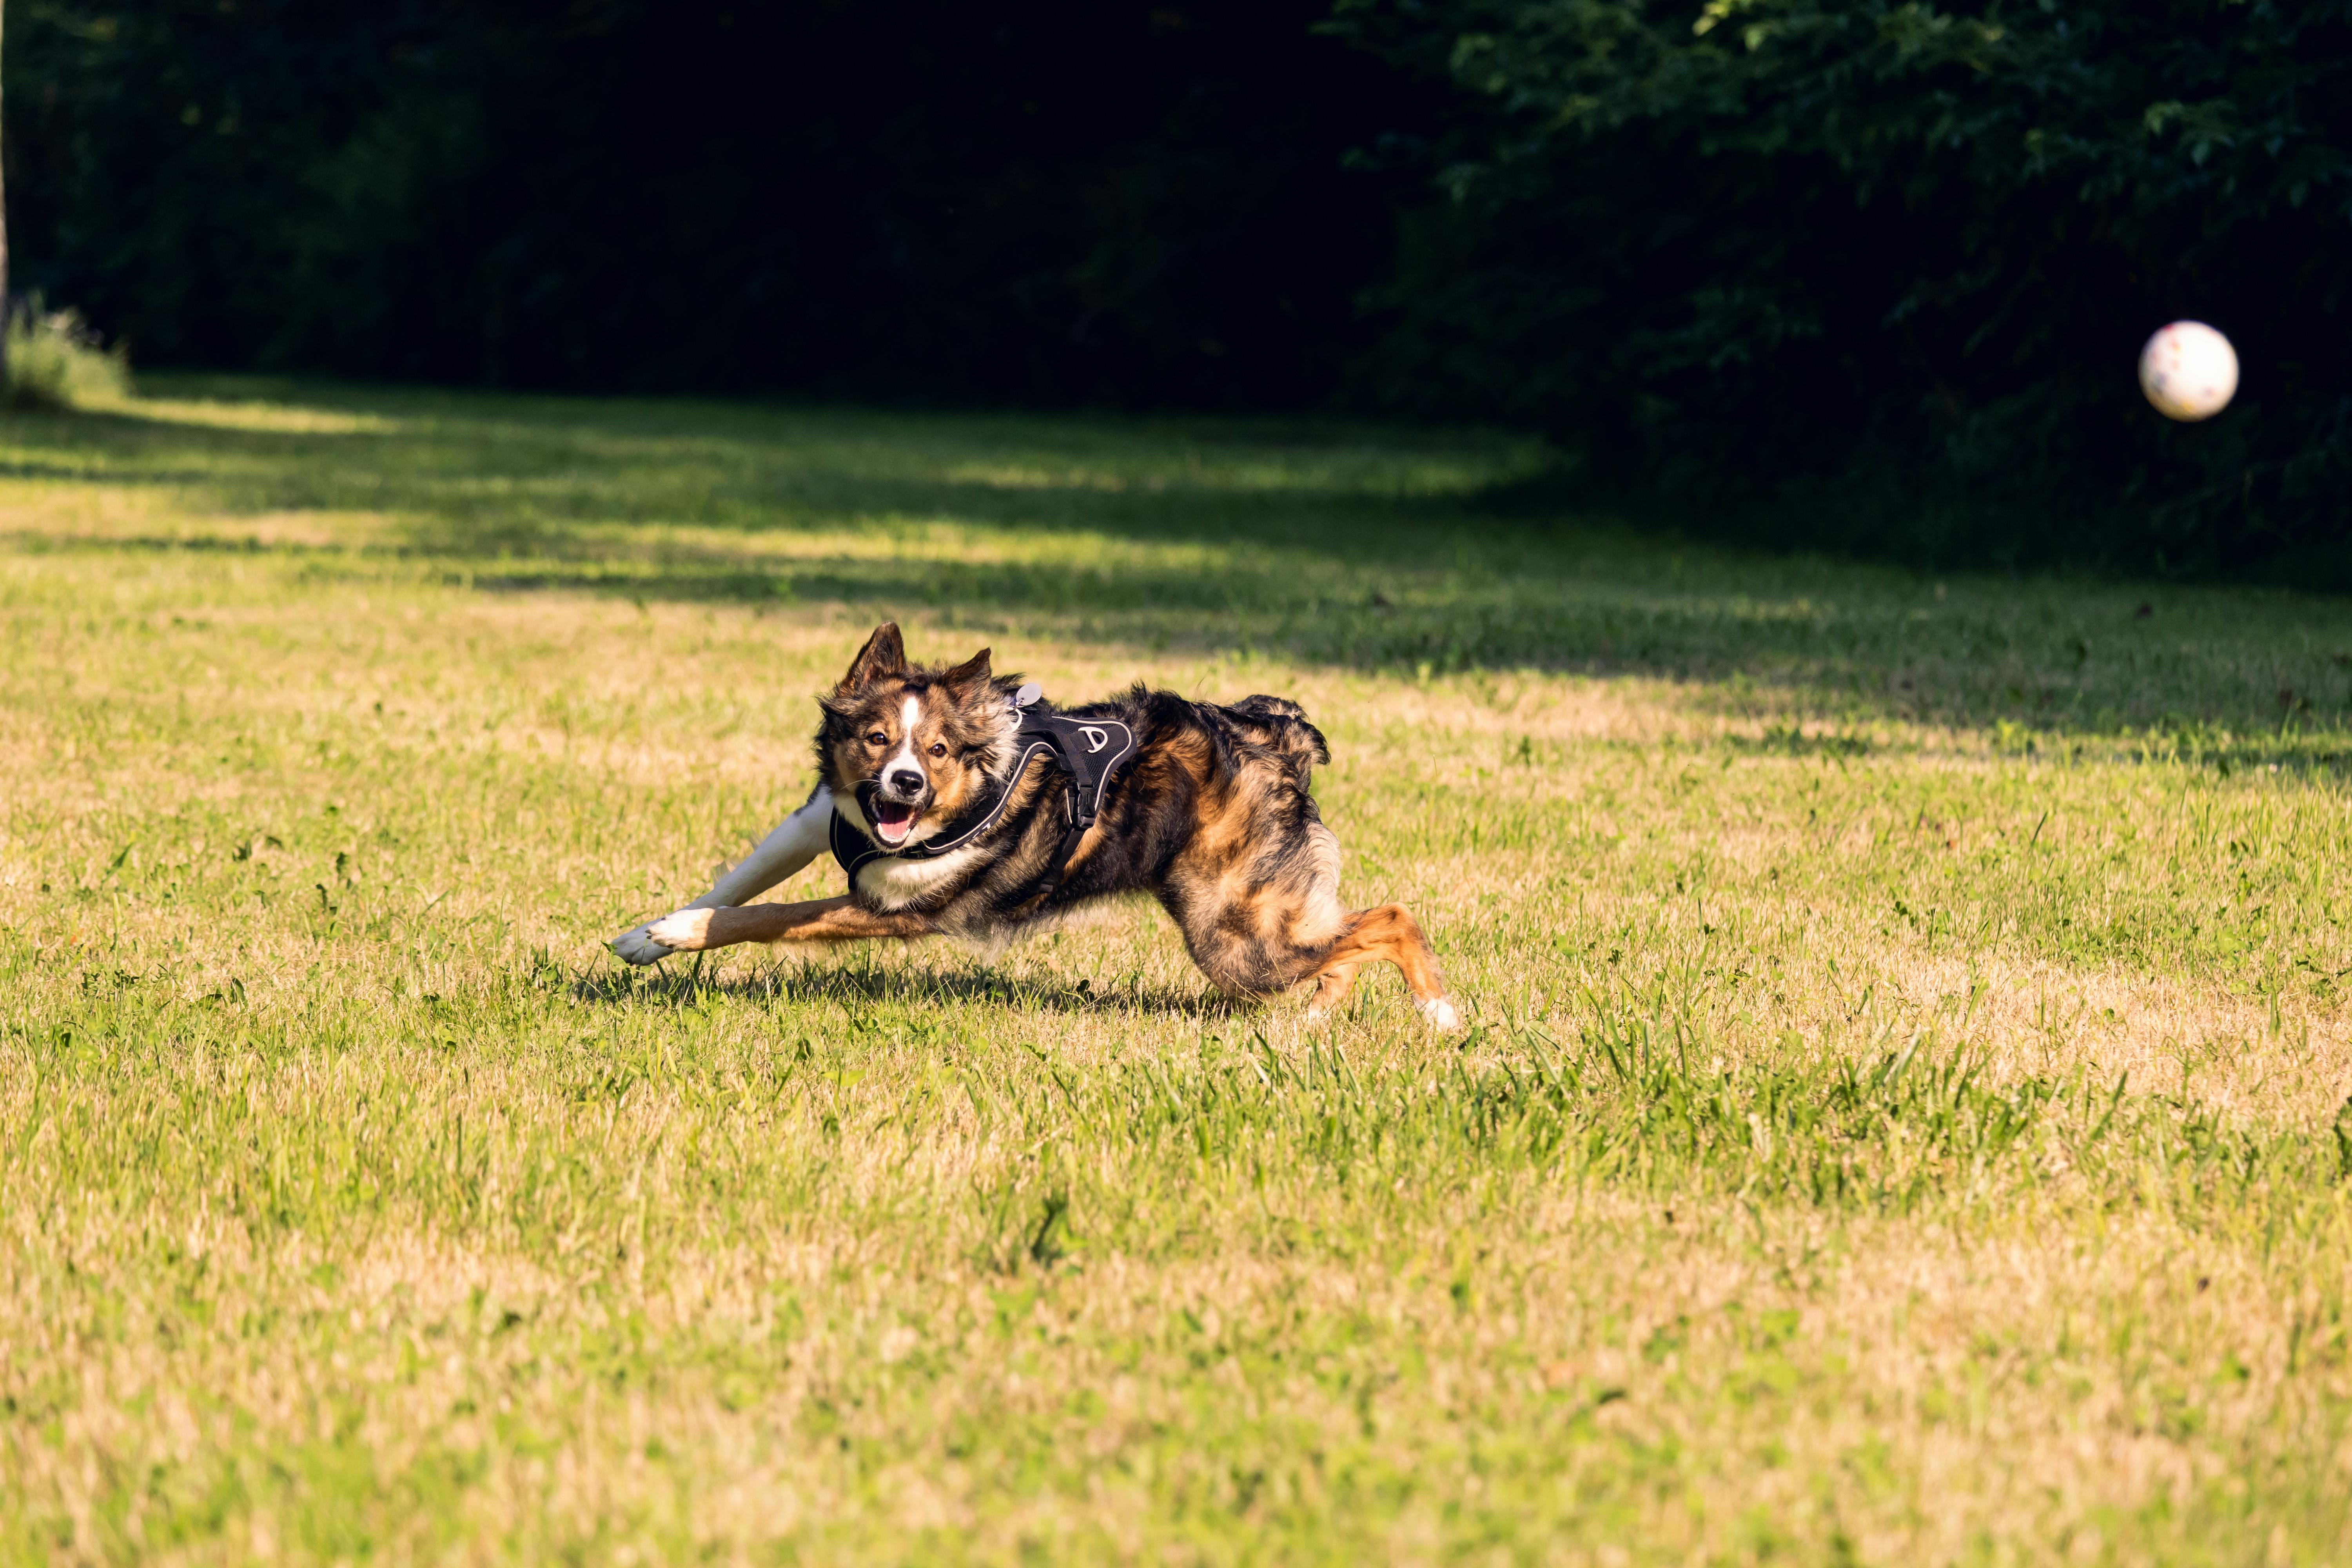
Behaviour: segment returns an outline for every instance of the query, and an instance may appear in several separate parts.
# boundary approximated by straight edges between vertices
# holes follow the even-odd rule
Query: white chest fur
[[[876,860],[858,868],[858,891],[886,910],[902,910],[944,884],[960,879],[986,851],[975,844],[966,848],[952,848],[936,860]]]
[[[963,877],[986,852],[982,847],[972,846],[952,851],[936,858],[918,860],[886,858],[871,862],[858,870],[856,889],[881,909],[904,909],[941,887]]]
[[[976,844],[934,858],[909,860],[888,857],[867,863],[855,875],[854,890],[880,910],[903,910],[967,873],[988,851]],[[831,806],[855,826],[860,826],[849,796],[831,799]]]

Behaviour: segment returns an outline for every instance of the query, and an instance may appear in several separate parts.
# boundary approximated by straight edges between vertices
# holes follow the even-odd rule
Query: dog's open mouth
[[[885,845],[894,846],[903,843],[910,833],[919,814],[915,805],[878,799],[871,801],[869,809],[877,836]]]

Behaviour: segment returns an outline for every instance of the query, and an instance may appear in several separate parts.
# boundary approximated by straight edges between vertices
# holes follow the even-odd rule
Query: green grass
[[[941,416],[182,380],[90,412],[0,422],[0,1561],[1016,1560],[2352,1563],[2352,619],[2340,601],[2040,579],[1947,579],[1690,547],[1538,504],[1544,454],[1513,440],[1332,426]],[[1423,1034],[1392,975],[1369,978],[1335,1026],[1211,998],[1157,911],[1133,905],[1013,951],[740,952],[628,972],[600,941],[692,895],[806,792],[813,696],[887,615],[931,658],[994,650],[1067,699],[1142,678],[1206,696],[1297,695],[1334,742],[1318,789],[1357,905],[1397,898],[1422,914],[1475,1026],[1465,1039]]]

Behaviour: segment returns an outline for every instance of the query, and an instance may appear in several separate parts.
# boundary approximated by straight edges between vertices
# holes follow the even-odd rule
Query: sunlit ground
[[[191,378],[109,411],[0,421],[0,1520],[9,1559],[1347,1560],[2352,1563],[2347,1296],[2352,621],[2340,600],[2041,579],[1946,579],[1689,547],[1532,501],[1546,456],[1524,441],[1339,426],[982,416],[478,396]],[[1383,974],[1331,1029],[1210,997],[1161,915],[1136,904],[1012,952],[731,952],[637,973],[600,941],[691,896],[807,791],[814,695],[886,616],[937,659],[981,647],[1073,700],[1142,678],[1208,699],[1294,695],[1333,739],[1318,795],[1346,847],[1349,902],[1406,901],[1431,928],[1473,1032],[1432,1039]],[[781,896],[836,890],[822,864]]]

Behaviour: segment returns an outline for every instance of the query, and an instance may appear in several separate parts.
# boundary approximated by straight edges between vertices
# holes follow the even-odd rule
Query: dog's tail
[[[1251,743],[1275,754],[1303,789],[1307,784],[1312,766],[1331,761],[1324,733],[1308,721],[1301,706],[1286,699],[1262,694],[1249,696],[1224,709],[1235,725]]]

